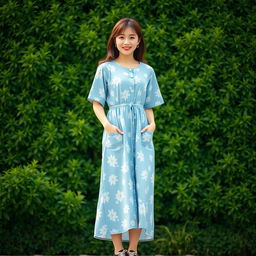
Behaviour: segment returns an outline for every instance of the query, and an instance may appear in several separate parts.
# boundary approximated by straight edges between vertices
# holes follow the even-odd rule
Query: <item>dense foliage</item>
[[[256,156],[255,67],[256,45],[256,5],[250,0],[233,1],[229,0],[207,1],[199,0],[184,1],[178,0],[170,1],[162,0],[100,1],[76,0],[56,1],[28,0],[22,1],[2,0],[0,10],[0,48],[1,52],[0,91],[1,128],[0,139],[1,170],[0,181],[0,254],[113,254],[112,242],[100,241],[93,238],[93,232],[100,177],[102,127],[93,112],[91,103],[86,100],[97,65],[97,61],[105,55],[107,40],[113,26],[121,17],[134,17],[141,25],[147,46],[146,59],[156,72],[165,104],[153,109],[157,128],[154,134],[154,141],[156,153],[155,208],[156,241],[139,244],[139,254],[173,254],[192,253],[200,255],[256,255],[256,231]]]

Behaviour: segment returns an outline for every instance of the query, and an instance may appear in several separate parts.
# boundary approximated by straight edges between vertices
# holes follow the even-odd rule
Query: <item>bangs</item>
[[[120,24],[120,26],[118,27],[116,32],[114,36],[116,37],[123,33],[125,30],[125,29],[129,27],[133,29],[138,36],[139,36],[138,31],[137,33],[136,28],[133,23],[129,22],[128,23],[124,23]]]

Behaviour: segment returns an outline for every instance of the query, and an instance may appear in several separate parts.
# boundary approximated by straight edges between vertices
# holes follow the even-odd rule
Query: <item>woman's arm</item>
[[[107,118],[103,107],[98,101],[93,100],[93,109],[95,114],[103,126],[107,133],[111,133],[117,131],[123,134],[123,132],[117,127],[111,124]]]
[[[146,116],[149,123],[149,125],[145,127],[140,131],[143,132],[148,129],[153,132],[154,132],[155,128],[156,130],[156,125],[154,120],[154,116],[153,109],[151,108],[147,109],[145,109]]]
[[[106,124],[110,122],[108,120],[107,118],[103,107],[99,102],[94,100],[93,103],[93,108],[94,112],[98,119],[100,121],[104,128],[105,128]]]

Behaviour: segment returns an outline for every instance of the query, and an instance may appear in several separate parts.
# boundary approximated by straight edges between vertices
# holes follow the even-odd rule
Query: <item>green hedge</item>
[[[111,242],[93,239],[93,232],[100,179],[101,145],[102,126],[97,119],[87,98],[99,59],[105,55],[107,40],[113,26],[121,17],[134,17],[141,25],[147,46],[146,59],[155,70],[162,93],[166,103],[154,111],[157,128],[154,137],[156,156],[155,201],[155,241],[139,244],[140,254],[157,254],[166,252],[173,254],[191,253],[199,255],[256,255],[256,188],[256,150],[255,73],[256,37],[254,31],[256,24],[256,6],[250,0],[232,1],[197,1],[133,0],[126,2],[120,0],[108,1],[82,1],[78,0],[54,1],[29,0],[23,1],[3,0],[0,9],[0,34],[1,66],[0,111],[1,115],[0,152],[1,157],[0,166],[0,254],[111,254],[114,250]]]

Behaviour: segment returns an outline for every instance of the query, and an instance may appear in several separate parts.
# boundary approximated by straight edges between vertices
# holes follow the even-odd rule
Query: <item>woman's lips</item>
[[[131,47],[123,47],[123,49],[128,51],[128,49],[129,51]]]

